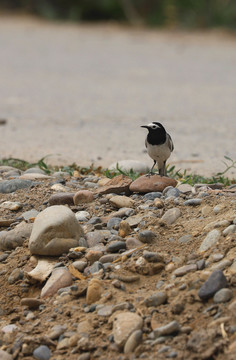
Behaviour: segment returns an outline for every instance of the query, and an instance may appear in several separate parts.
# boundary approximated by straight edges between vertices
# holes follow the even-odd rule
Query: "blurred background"
[[[236,160],[236,100],[236,0],[33,0],[0,0],[0,158],[15,157],[34,162],[47,155],[54,154],[47,160],[53,164],[67,164],[90,165],[92,161],[96,165],[108,166],[113,162],[128,159],[140,160],[151,166],[152,162],[145,153],[144,140],[147,132],[139,126],[154,121],[161,121],[175,142],[175,150],[169,161],[177,167],[209,175],[221,171],[226,167],[222,164],[225,155]]]
[[[0,0],[1,9],[12,11],[18,11],[30,13],[50,19],[60,19],[74,21],[104,21],[113,20],[134,25],[141,24],[151,26],[176,26],[186,28],[221,26],[232,28],[236,28],[236,0],[140,0],[46,0]]]

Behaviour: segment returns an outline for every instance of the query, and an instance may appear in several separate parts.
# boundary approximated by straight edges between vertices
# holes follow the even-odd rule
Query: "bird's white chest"
[[[166,143],[159,145],[155,145],[147,144],[147,151],[149,155],[152,159],[157,161],[157,163],[162,163],[166,161],[170,156],[171,152],[169,148]]]

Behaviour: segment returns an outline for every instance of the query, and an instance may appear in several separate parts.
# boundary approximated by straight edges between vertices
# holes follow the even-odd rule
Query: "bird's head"
[[[157,132],[165,130],[162,124],[158,122],[154,122],[150,123],[151,124],[140,126],[143,128],[147,128],[149,132]]]

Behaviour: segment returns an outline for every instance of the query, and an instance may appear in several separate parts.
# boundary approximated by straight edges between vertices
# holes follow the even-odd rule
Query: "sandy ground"
[[[95,26],[58,23],[49,23],[29,18],[9,17],[0,18],[0,118],[8,120],[6,125],[0,125],[0,157],[16,157],[34,161],[48,154],[54,154],[49,162],[62,164],[75,162],[81,165],[88,165],[92,161],[99,165],[108,166],[111,162],[126,159],[137,159],[152,164],[144,150],[144,139],[147,132],[139,126],[153,120],[162,122],[174,140],[175,150],[170,160],[179,168],[188,168],[207,174],[223,170],[222,161],[225,154],[236,160],[235,136],[236,132],[236,65],[236,36],[219,32],[183,33],[152,30],[134,30],[113,25],[103,25]]]

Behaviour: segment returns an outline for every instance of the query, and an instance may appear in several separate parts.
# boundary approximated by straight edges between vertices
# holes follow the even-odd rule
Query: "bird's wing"
[[[167,143],[167,144],[171,152],[174,150],[174,145],[171,137],[167,132],[167,141],[166,139]]]

